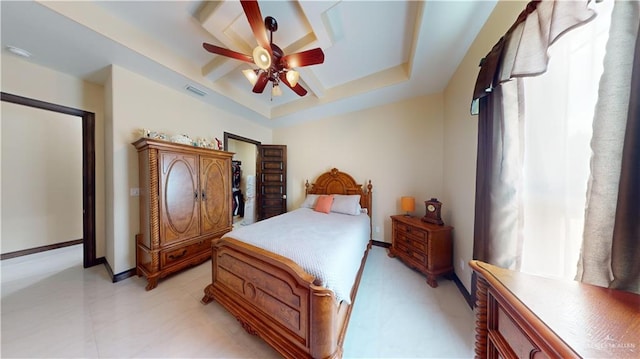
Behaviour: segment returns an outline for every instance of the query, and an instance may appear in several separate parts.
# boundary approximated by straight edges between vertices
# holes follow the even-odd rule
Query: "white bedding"
[[[321,213],[308,208],[300,208],[293,211],[231,231],[225,236],[234,238],[288,258],[292,260],[316,278],[315,283],[334,291],[338,301],[345,301],[350,304],[350,293],[362,260],[370,235],[369,215],[363,214],[355,216],[336,213]]]

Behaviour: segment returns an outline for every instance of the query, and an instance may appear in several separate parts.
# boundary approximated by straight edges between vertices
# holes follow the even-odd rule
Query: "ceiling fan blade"
[[[212,53],[232,58],[238,60],[253,63],[253,59],[251,56],[240,53],[224,48],[214,45],[207,43],[203,43],[204,49]]]
[[[288,81],[286,77],[286,73],[282,71],[279,75],[280,81],[283,83],[301,97],[306,95],[307,94],[307,90],[302,87],[299,83],[295,85],[297,86],[292,87]]]
[[[241,0],[241,4],[253,33],[256,39],[258,44],[265,49],[271,54],[272,53],[269,39],[267,33],[263,18],[261,14],[259,6],[256,0]]]
[[[319,64],[322,64],[324,61],[324,54],[321,48],[317,48],[308,50],[301,52],[288,55],[282,57],[281,61],[281,65],[285,68],[301,67]]]
[[[261,93],[265,90],[266,85],[269,81],[268,77],[266,72],[261,72],[254,86],[252,91],[255,93]]]

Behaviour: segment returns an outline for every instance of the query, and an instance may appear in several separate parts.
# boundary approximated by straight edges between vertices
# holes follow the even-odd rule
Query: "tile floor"
[[[134,277],[112,284],[103,265],[83,270],[81,245],[1,261],[1,358],[40,358],[44,357],[87,358],[153,358],[176,357],[243,358],[279,358],[278,354],[258,338],[247,334],[231,315],[214,302],[207,305],[201,305],[202,290],[210,282],[210,261],[160,281],[157,288],[148,292],[144,290],[146,280]],[[473,356],[473,315],[454,283],[445,279],[439,280],[439,288],[428,287],[423,276],[405,266],[397,260],[388,258],[384,248],[373,246],[366,266],[344,344],[344,358],[469,358]]]

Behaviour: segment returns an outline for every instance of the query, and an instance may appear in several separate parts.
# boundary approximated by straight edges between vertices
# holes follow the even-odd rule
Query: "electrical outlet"
[[[463,270],[465,270],[465,263],[463,259],[462,258],[459,260],[460,264],[460,268]]]
[[[380,227],[379,226],[375,226],[375,233],[380,233]]]
[[[139,196],[140,194],[140,188],[130,188],[130,196],[135,197]]]

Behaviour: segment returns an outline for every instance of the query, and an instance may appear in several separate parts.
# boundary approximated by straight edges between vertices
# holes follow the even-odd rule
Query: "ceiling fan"
[[[261,94],[270,80],[273,84],[271,96],[278,96],[282,94],[279,84],[283,83],[301,97],[308,92],[298,83],[299,73],[292,68],[320,64],[324,62],[324,54],[321,48],[317,48],[288,55],[284,55],[283,51],[273,42],[273,32],[277,31],[278,25],[274,17],[268,16],[263,21],[257,0],[241,0],[242,6],[258,45],[253,51],[251,56],[207,43],[203,43],[204,49],[212,53],[257,65],[259,69],[251,69],[243,70],[244,74],[254,86],[252,92]],[[268,38],[266,30],[271,33]]]

